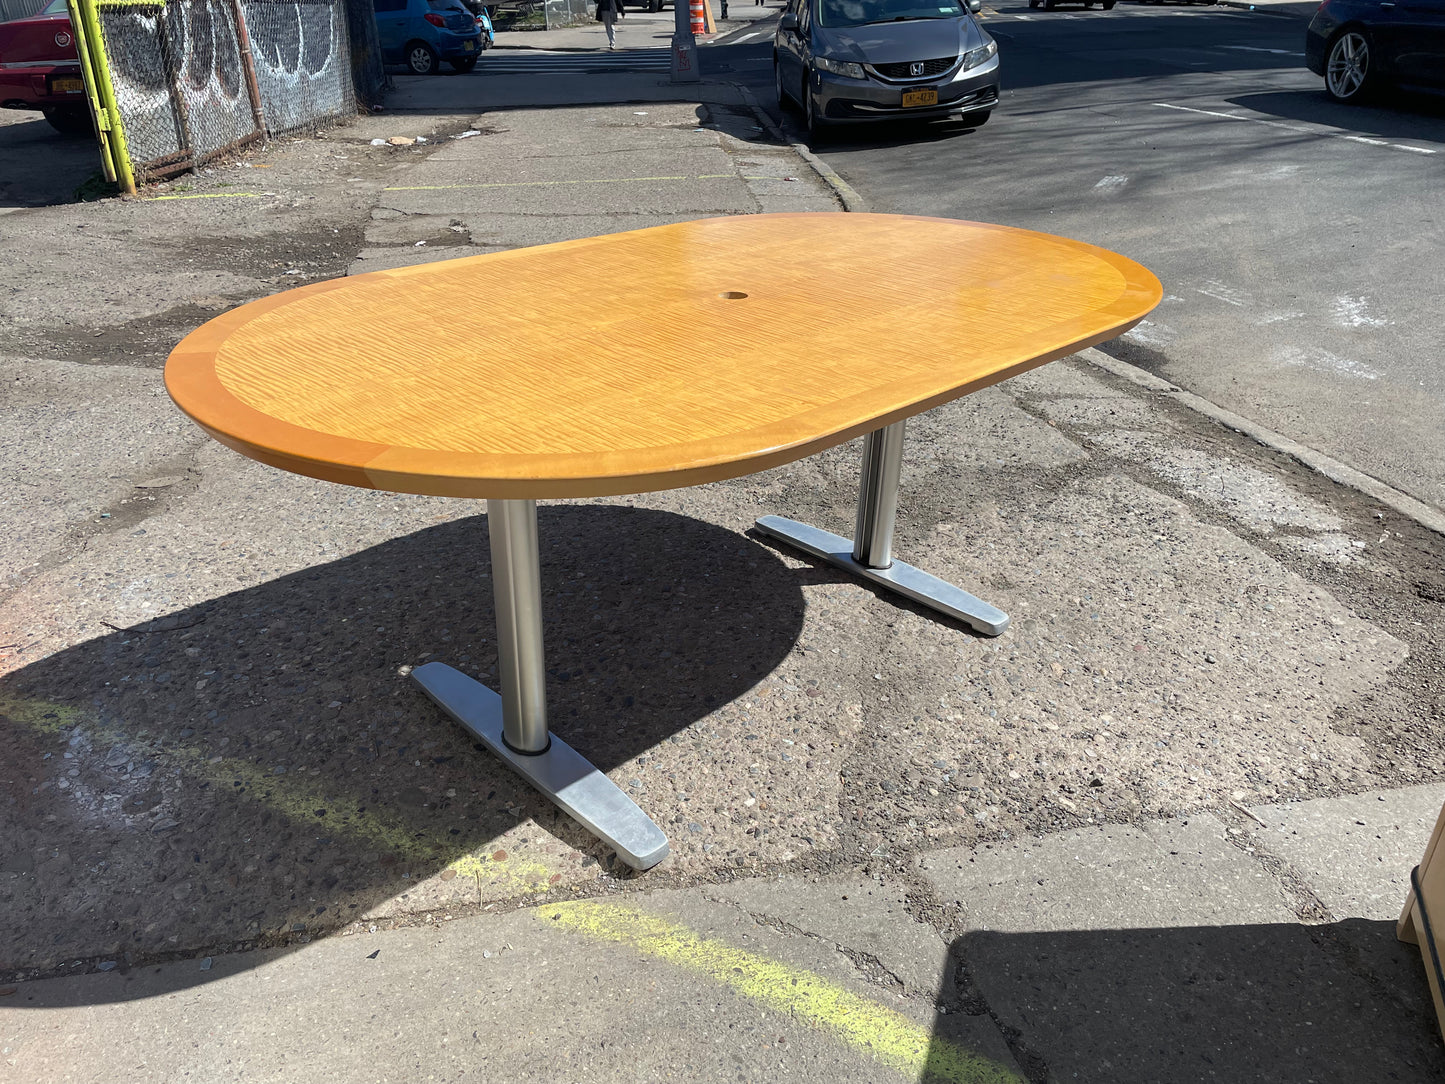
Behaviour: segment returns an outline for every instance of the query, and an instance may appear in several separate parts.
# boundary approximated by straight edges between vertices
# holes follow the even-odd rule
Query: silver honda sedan
[[[780,106],[792,98],[803,110],[809,134],[815,137],[830,125],[887,119],[957,117],[974,126],[984,123],[999,101],[999,67],[996,42],[974,19],[980,0],[791,0],[781,17],[774,44],[775,83]]]

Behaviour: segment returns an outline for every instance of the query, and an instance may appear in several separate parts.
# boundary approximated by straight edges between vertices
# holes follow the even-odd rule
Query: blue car
[[[402,63],[415,75],[437,74],[443,59],[459,72],[468,72],[473,69],[482,50],[482,37],[473,14],[458,0],[374,0],[375,17],[384,61],[388,63]]]

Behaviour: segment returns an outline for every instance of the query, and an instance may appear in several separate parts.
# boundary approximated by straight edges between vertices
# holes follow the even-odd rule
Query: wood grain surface
[[[868,214],[788,214],[716,218],[312,283],[241,307],[203,325],[177,345],[166,364],[166,385],[175,402],[214,437],[245,455],[293,472],[369,488],[469,497],[542,498],[647,492],[743,475],[790,461],[1123,333],[1159,303],[1161,286],[1147,269],[1115,253],[1051,235],[962,221]]]

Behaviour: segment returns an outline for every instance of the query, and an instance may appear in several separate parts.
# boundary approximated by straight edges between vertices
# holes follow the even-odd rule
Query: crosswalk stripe
[[[483,56],[475,69],[478,74],[509,75],[588,73],[668,70],[671,63],[668,50],[633,50],[616,53],[582,54],[539,53],[524,57]]]

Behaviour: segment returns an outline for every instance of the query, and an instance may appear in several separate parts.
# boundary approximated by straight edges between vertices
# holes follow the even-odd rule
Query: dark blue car
[[[475,16],[457,0],[374,0],[375,17],[384,61],[388,63],[403,63],[413,73],[423,75],[436,73],[443,59],[459,72],[469,72],[474,68],[483,47]]]
[[[1313,73],[1324,77],[1327,94],[1339,102],[1360,102],[1384,84],[1435,92],[1445,90],[1445,0],[1325,0],[1311,20],[1306,34],[1306,64]]]

